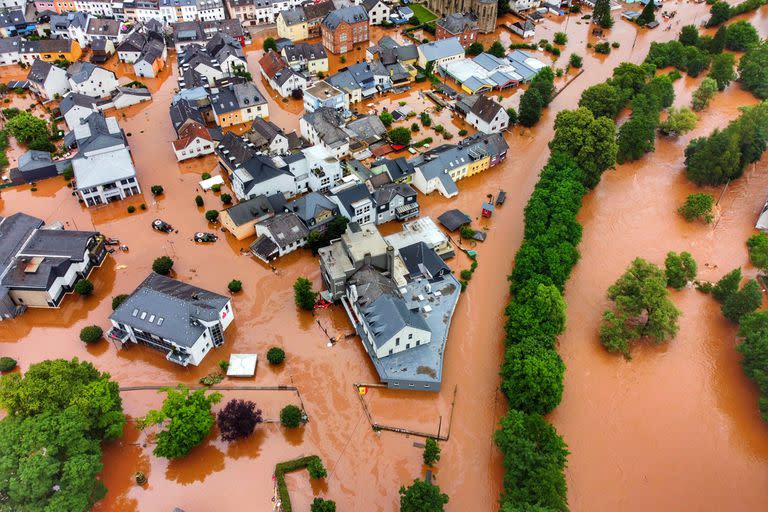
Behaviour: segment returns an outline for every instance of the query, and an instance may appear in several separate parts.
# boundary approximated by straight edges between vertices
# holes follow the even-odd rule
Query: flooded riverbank
[[[195,245],[190,239],[194,231],[216,230],[203,219],[204,210],[221,207],[219,196],[208,192],[202,209],[194,205],[199,175],[217,168],[213,157],[177,164],[169,143],[176,137],[168,117],[168,104],[176,86],[174,72],[148,83],[154,100],[117,114],[129,138],[144,196],[91,210],[81,207],[60,178],[40,182],[35,193],[28,186],[4,190],[0,196],[0,214],[27,212],[80,229],[97,229],[130,245],[129,253],[116,253],[91,275],[97,290],[91,298],[67,297],[59,311],[31,310],[17,320],[0,323],[0,354],[18,358],[22,369],[45,358],[78,356],[111,373],[123,385],[194,384],[233,352],[265,353],[270,346],[282,346],[288,357],[279,370],[260,362],[256,378],[243,383],[259,385],[296,385],[311,419],[303,430],[289,433],[274,424],[262,425],[252,439],[227,446],[213,435],[183,460],[171,462],[154,457],[146,435],[128,427],[125,438],[105,448],[103,477],[109,492],[96,511],[195,510],[233,510],[245,503],[257,510],[270,510],[274,464],[300,455],[319,454],[330,472],[325,487],[313,487],[303,472],[288,477],[295,510],[305,510],[315,493],[336,500],[339,510],[397,511],[397,488],[423,475],[420,450],[412,445],[421,439],[371,430],[352,383],[374,381],[376,373],[356,337],[329,347],[323,329],[333,336],[352,330],[339,307],[312,315],[295,311],[291,285],[302,274],[320,286],[318,262],[303,250],[278,261],[276,274],[239,250],[248,244],[225,237],[210,246]],[[730,509],[743,502],[747,511],[766,498],[764,430],[757,414],[754,390],[738,368],[732,331],[709,298],[688,290],[675,294],[674,300],[685,312],[679,337],[664,348],[638,350],[631,364],[604,353],[597,343],[596,329],[607,286],[636,254],[660,262],[666,250],[690,250],[699,261],[705,279],[703,262],[718,264],[713,279],[747,258],[743,243],[754,220],[753,209],[763,203],[765,181],[751,170],[723,199],[725,213],[717,228],[685,225],[673,211],[692,187],[680,176],[683,141],[658,141],[658,154],[606,174],[597,190],[588,196],[580,217],[584,225],[583,257],[567,286],[569,329],[559,346],[568,367],[563,403],[551,417],[572,448],[568,473],[571,510]],[[515,128],[507,137],[510,147],[506,163],[459,183],[460,195],[452,200],[419,196],[423,214],[435,217],[449,208],[461,208],[476,219],[486,195],[505,188],[508,200],[492,217],[474,223],[488,228],[488,241],[477,246],[479,266],[456,310],[445,356],[443,392],[432,394],[371,390],[365,398],[377,422],[431,432],[451,426],[450,440],[444,443],[436,481],[451,498],[448,511],[495,511],[502,476],[501,459],[490,438],[505,405],[498,389],[503,317],[499,314],[508,297],[507,276],[522,235],[522,210],[545,162],[556,111],[575,107],[582,89],[604,80],[622,60],[640,61],[652,40],[672,39],[679,30],[648,32],[618,20],[608,39],[621,41],[621,48],[598,59],[576,42],[556,64],[563,66],[571,50],[585,56],[585,72],[558,96],[533,130]],[[212,352],[201,367],[182,369],[166,361],[161,353],[137,347],[121,351],[106,341],[88,348],[76,338],[81,327],[94,323],[107,328],[111,296],[130,292],[149,272],[153,258],[171,255],[176,276],[221,293],[232,278],[243,280],[244,290],[233,298],[236,317],[222,348]],[[702,134],[736,116],[735,105],[755,101],[732,85],[703,116],[695,134]],[[227,396],[254,400],[270,419],[295,397],[275,392],[227,392]],[[135,418],[161,402],[156,392],[123,392],[126,412]],[[288,131],[298,128],[298,111],[279,100],[270,101],[271,120]],[[708,6],[680,3],[676,24],[704,19]],[[587,41],[587,27],[571,17],[566,28],[571,41]],[[149,223],[159,216],[180,230],[167,236],[150,230]],[[258,42],[249,49],[248,60],[259,88],[269,94],[258,75]],[[551,19],[540,25],[542,33],[565,29],[566,20]],[[148,473],[147,486],[136,486],[131,477],[136,470]],[[165,195],[153,199],[148,191],[152,184],[164,185]],[[449,263],[456,272],[470,265],[461,255]],[[676,87],[689,96],[695,82],[684,79]],[[148,209],[129,215],[125,207],[144,202]],[[516,104],[516,90],[506,100]],[[457,400],[450,418],[454,388]]]

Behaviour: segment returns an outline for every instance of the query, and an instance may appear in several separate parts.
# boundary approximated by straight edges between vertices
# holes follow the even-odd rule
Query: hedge
[[[292,507],[286,481],[285,480],[285,474],[307,468],[311,461],[316,460],[322,463],[321,459],[316,455],[312,455],[276,464],[274,473],[277,483],[283,512],[292,512]]]

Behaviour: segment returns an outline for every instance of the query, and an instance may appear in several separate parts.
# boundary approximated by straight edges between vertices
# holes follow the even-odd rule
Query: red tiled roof
[[[272,80],[277,72],[287,67],[287,65],[280,55],[270,49],[259,61],[259,64],[266,75]]]
[[[198,137],[208,141],[213,141],[207,128],[198,122],[192,122],[186,126],[180,131],[178,140],[172,142],[175,150],[180,150],[185,148]]]

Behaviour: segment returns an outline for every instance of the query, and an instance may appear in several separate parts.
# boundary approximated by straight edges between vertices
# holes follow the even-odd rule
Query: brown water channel
[[[352,383],[375,381],[375,372],[357,338],[342,341],[330,348],[318,322],[333,336],[351,331],[343,311],[337,308],[311,315],[294,310],[291,285],[302,274],[320,286],[318,262],[307,252],[296,252],[278,262],[276,273],[240,252],[248,244],[225,237],[211,246],[193,244],[192,232],[215,229],[203,219],[204,210],[222,206],[217,194],[205,193],[205,208],[197,208],[193,201],[201,172],[218,172],[213,157],[177,164],[170,147],[174,135],[167,109],[177,83],[171,69],[149,82],[154,101],[117,113],[129,139],[142,187],[162,184],[167,192],[156,200],[149,195],[92,210],[81,207],[60,178],[1,192],[0,215],[24,211],[80,229],[96,229],[131,246],[128,253],[116,253],[92,274],[97,294],[87,299],[69,296],[58,311],[31,310],[17,320],[0,323],[0,353],[18,359],[23,369],[45,358],[78,356],[111,373],[123,386],[183,383],[194,384],[233,352],[257,352],[262,358],[271,345],[285,348],[288,360],[280,370],[261,363],[251,385],[297,385],[311,421],[297,433],[266,423],[246,442],[228,445],[213,435],[183,460],[171,462],[153,457],[151,438],[129,426],[123,439],[105,448],[103,479],[110,491],[97,511],[203,510],[270,509],[274,463],[303,455],[319,454],[330,471],[326,483],[312,486],[304,472],[288,477],[295,510],[305,511],[314,495],[331,497],[342,511],[396,511],[398,488],[424,473],[416,437],[372,432]],[[673,297],[684,313],[678,338],[662,348],[638,348],[631,363],[603,353],[595,337],[606,288],[636,254],[660,263],[667,250],[690,250],[699,260],[703,278],[715,278],[747,259],[743,245],[763,201],[768,178],[760,173],[762,162],[728,190],[722,201],[723,215],[716,227],[686,225],[677,218],[673,210],[693,188],[681,175],[685,139],[657,142],[657,152],[635,165],[620,166],[586,199],[580,218],[584,225],[582,256],[567,287],[569,326],[559,345],[568,368],[564,401],[551,418],[571,446],[568,475],[572,510],[759,510],[768,500],[768,430],[758,419],[755,390],[739,371],[733,332],[709,298],[686,289]],[[445,357],[443,391],[437,395],[373,390],[365,397],[376,422],[436,433],[442,416],[441,433],[451,428],[435,480],[452,497],[447,510],[495,510],[502,476],[501,459],[490,438],[506,406],[497,388],[507,276],[522,235],[522,210],[547,156],[556,111],[574,107],[583,88],[604,80],[621,60],[641,61],[652,40],[671,40],[683,24],[706,18],[706,5],[666,3],[679,7],[674,30],[641,31],[619,20],[607,39],[621,41],[621,48],[599,59],[586,51],[588,25],[550,18],[538,29],[542,35],[566,28],[574,50],[585,56],[585,71],[557,97],[534,131],[516,128],[506,137],[511,147],[505,164],[459,183],[460,195],[451,201],[438,196],[420,198],[423,213],[435,216],[457,206],[477,218],[485,195],[505,188],[509,199],[491,218],[475,222],[489,229],[488,241],[477,247],[479,266],[455,313]],[[242,279],[245,289],[233,298],[236,317],[224,347],[212,352],[201,367],[182,369],[166,361],[161,354],[138,347],[120,351],[108,342],[85,348],[76,335],[87,324],[108,325],[111,296],[129,292],[148,274],[153,258],[166,254],[175,259],[175,276],[221,293],[230,279]],[[755,101],[732,85],[703,116],[694,135],[706,133],[737,115],[736,107]],[[283,405],[298,401],[292,392],[226,392],[226,396],[252,399],[274,420]],[[155,392],[123,392],[126,413],[137,417],[161,402]],[[297,128],[300,108],[271,99],[271,120],[290,131]],[[687,104],[698,81],[678,80],[678,105]],[[150,221],[158,216],[180,230],[167,236],[150,230]],[[137,469],[148,473],[148,485],[138,488],[131,479]],[[252,73],[257,78],[258,42],[248,50]],[[402,99],[421,111],[429,106],[414,93]],[[449,263],[456,272],[470,265],[462,255]],[[148,208],[129,216],[125,207],[145,202]],[[765,9],[753,18],[766,35]],[[508,91],[503,102],[516,105],[520,94]],[[445,111],[438,119],[447,126],[453,122]],[[453,389],[458,389],[451,421]],[[377,106],[399,101],[385,97]],[[567,50],[556,65],[567,63]]]

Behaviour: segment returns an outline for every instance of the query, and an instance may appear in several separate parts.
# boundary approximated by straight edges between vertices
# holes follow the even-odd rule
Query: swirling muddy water
[[[303,455],[320,454],[330,473],[325,483],[312,485],[304,472],[288,476],[294,510],[304,511],[315,494],[336,500],[340,511],[392,511],[398,508],[397,488],[424,474],[418,438],[372,431],[352,383],[375,381],[375,372],[357,338],[346,339],[329,348],[326,338],[352,331],[342,310],[334,308],[312,315],[295,311],[290,285],[302,274],[320,286],[318,260],[302,250],[278,261],[276,273],[239,251],[248,245],[225,236],[212,246],[192,243],[192,232],[211,229],[203,217],[204,210],[222,206],[219,197],[208,192],[202,209],[193,205],[201,172],[218,172],[215,159],[208,157],[180,164],[174,160],[170,142],[176,137],[168,117],[168,105],[176,89],[175,62],[158,79],[144,80],[153,92],[153,102],[115,113],[130,142],[142,188],[162,184],[166,194],[155,199],[149,194],[89,211],[79,205],[61,178],[2,191],[0,215],[23,211],[79,229],[96,229],[127,244],[131,251],[116,253],[91,275],[97,291],[91,298],[68,297],[60,310],[31,310],[16,320],[0,323],[0,353],[19,359],[22,369],[45,358],[78,356],[111,373],[123,386],[194,384],[231,353],[263,353],[275,344],[286,349],[287,362],[279,369],[261,363],[251,385],[297,385],[311,421],[296,433],[266,422],[248,441],[227,445],[215,434],[183,460],[170,462],[152,456],[152,437],[129,424],[124,438],[105,447],[103,479],[110,491],[95,511],[160,511],[179,506],[188,512],[238,509],[271,510],[274,463]],[[657,140],[657,151],[635,164],[619,166],[587,197],[579,218],[584,225],[583,255],[567,286],[568,328],[558,347],[568,367],[563,402],[550,417],[572,449],[567,472],[571,510],[762,510],[768,501],[768,430],[758,417],[755,390],[739,369],[734,328],[724,321],[712,300],[690,289],[674,293],[673,299],[683,312],[679,337],[662,347],[638,347],[631,363],[603,352],[596,335],[607,287],[636,255],[661,263],[667,250],[689,250],[698,259],[702,279],[715,279],[738,264],[749,268],[744,244],[767,192],[763,160],[723,194],[720,221],[712,226],[685,224],[673,211],[694,187],[682,175],[682,151],[689,139],[723,125],[738,115],[737,107],[756,101],[733,84],[703,115],[694,133],[676,140]],[[420,197],[423,213],[435,216],[450,208],[462,208],[488,230],[488,241],[477,247],[479,266],[455,313],[445,357],[443,390],[437,395],[371,389],[365,399],[376,422],[433,433],[451,431],[434,479],[451,498],[447,511],[495,510],[501,485],[501,459],[491,436],[506,405],[498,390],[504,304],[509,299],[506,278],[522,236],[522,211],[548,155],[554,117],[558,110],[575,107],[582,89],[604,80],[620,61],[642,61],[652,40],[672,40],[683,24],[705,20],[707,5],[665,2],[679,14],[655,31],[639,30],[619,19],[607,38],[622,44],[608,56],[597,57],[583,47],[595,40],[579,17],[549,19],[537,28],[537,40],[566,30],[570,44],[556,65],[563,66],[572,50],[585,56],[585,70],[554,101],[535,130],[516,128],[506,135],[510,148],[505,164],[461,182],[458,198]],[[120,351],[108,342],[86,347],[76,337],[85,324],[107,326],[111,296],[130,292],[149,272],[152,260],[161,254],[173,257],[175,276],[221,293],[232,278],[243,280],[244,290],[233,298],[236,317],[223,348],[211,353],[200,367],[182,369],[165,360],[161,354],[138,347]],[[248,50],[248,61],[259,88],[270,97],[270,120],[289,131],[297,129],[301,105],[269,94],[256,67],[264,30]],[[282,405],[299,402],[294,393],[228,390],[224,396],[255,400],[267,419],[276,419]],[[124,391],[125,411],[133,418],[160,404],[162,396],[150,391]],[[501,188],[507,190],[508,200],[490,219],[479,219],[481,201]],[[431,106],[414,92],[376,99],[376,109],[405,101],[418,112]],[[698,81],[686,78],[676,82],[676,106],[687,104]],[[149,222],[158,216],[180,230],[167,236],[150,230]],[[456,132],[466,126],[443,111],[436,119]],[[765,37],[768,27],[765,8],[750,17]],[[131,479],[137,469],[146,472],[149,483],[139,488]],[[516,107],[520,91],[506,91],[502,103]],[[127,65],[109,63],[127,81],[133,80]],[[461,255],[449,263],[456,272],[470,265]],[[125,207],[144,202],[148,210],[128,215]],[[18,68],[0,68],[2,78],[19,76]],[[513,41],[507,32],[484,38]],[[28,105],[29,98],[15,98],[13,104]],[[558,89],[575,76],[557,80]]]

